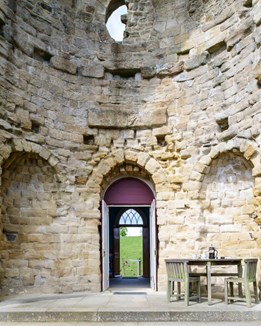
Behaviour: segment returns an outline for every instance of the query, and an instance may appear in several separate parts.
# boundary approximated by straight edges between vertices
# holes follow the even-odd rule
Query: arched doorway
[[[126,177],[118,180],[112,183],[105,192],[102,204],[102,287],[103,291],[107,290],[115,278],[119,277],[123,278],[131,275],[125,275],[124,260],[128,266],[130,262],[136,264],[133,269],[137,268],[137,272],[134,276],[148,280],[148,285],[153,289],[157,290],[157,263],[157,250],[155,204],[155,197],[153,192],[149,185],[142,180],[137,178]],[[121,256],[121,240],[120,233],[122,227],[129,228],[132,232],[134,228],[141,227],[141,257],[132,258],[129,260]],[[131,238],[126,242],[131,246],[135,246]]]

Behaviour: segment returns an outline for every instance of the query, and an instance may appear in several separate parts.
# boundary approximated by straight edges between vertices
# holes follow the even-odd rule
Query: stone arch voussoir
[[[52,167],[56,167],[59,161],[49,150],[38,144],[32,143],[22,139],[14,139],[11,144],[8,145],[4,145],[1,149],[0,160],[1,165],[3,161],[8,159],[12,152],[17,152],[35,153],[37,154],[42,158],[47,161]]]
[[[166,173],[162,167],[157,160],[146,153],[129,150],[126,151],[122,150],[118,150],[105,159],[100,162],[96,168],[95,167],[91,176],[87,182],[87,186],[92,193],[101,193],[101,185],[104,179],[116,166],[125,162],[136,165],[135,164],[144,169],[151,177],[155,185],[156,190],[158,184],[167,183],[168,179]],[[98,200],[97,196],[95,200]],[[98,201],[96,204],[99,205]]]

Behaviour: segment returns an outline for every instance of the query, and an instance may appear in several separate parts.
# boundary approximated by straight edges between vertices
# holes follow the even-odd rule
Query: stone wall
[[[100,228],[101,220],[100,203],[105,189],[116,177],[125,176],[143,177],[153,182],[157,204],[159,289],[165,289],[165,258],[176,256],[189,256],[195,251],[202,253],[211,243],[218,248],[220,255],[261,258],[260,241],[261,210],[260,205],[261,185],[260,146],[260,47],[261,3],[257,0],[242,0],[218,1],[185,0],[181,1],[165,0],[127,1],[128,11],[125,38],[122,43],[114,43],[106,30],[105,19],[110,0],[55,0],[29,1],[0,0],[0,147],[1,179],[0,282],[3,292],[33,291],[64,292],[84,290],[97,291],[101,290],[100,251]],[[15,236],[15,241],[8,240],[7,236]]]

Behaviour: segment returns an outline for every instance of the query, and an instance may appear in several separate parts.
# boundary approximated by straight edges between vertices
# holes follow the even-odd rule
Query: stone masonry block
[[[201,182],[197,181],[190,181],[188,182],[183,184],[183,188],[184,190],[189,192],[198,191],[200,188],[202,184]]]
[[[192,56],[186,61],[185,62],[184,66],[185,70],[191,70],[196,68],[207,63],[207,60],[209,53],[206,51],[199,55],[196,55]]]
[[[196,171],[192,171],[191,176],[190,174],[190,179],[193,180],[198,181],[202,181],[204,178],[204,174],[200,173]]]
[[[260,85],[261,83],[261,58],[258,63],[254,69],[254,76],[257,80]]]
[[[253,195],[256,196],[261,196],[261,186],[255,186],[253,190]]]
[[[158,192],[157,199],[158,200],[166,201],[170,200],[174,200],[175,196],[174,192],[160,192],[159,194]]]
[[[23,143],[23,147],[25,152],[32,152],[32,144],[28,141],[24,140]]]
[[[166,189],[166,185],[168,184],[166,175],[165,174],[163,170],[161,169],[157,169],[157,170],[152,176],[154,183],[157,184],[157,189],[162,190],[162,189]],[[146,170],[146,167],[145,168]]]
[[[41,148],[40,153],[39,152],[40,157],[41,157],[46,160],[48,160],[49,156],[50,158],[51,153],[47,150],[45,148]]]
[[[212,160],[213,159],[209,156],[211,155],[207,155],[203,156],[201,159],[200,157],[199,163],[203,165],[204,166],[209,166],[211,164]]]
[[[124,151],[121,149],[119,149],[115,151],[114,150],[113,155],[117,163],[120,164],[124,162]]]
[[[88,123],[90,127],[109,127],[124,128],[128,126],[128,117],[131,113],[131,110],[129,111],[123,108],[120,110],[113,109],[113,107],[111,107],[106,108],[98,108],[92,109],[89,111],[88,118]]]
[[[66,59],[62,57],[57,56],[53,56],[50,61],[51,65],[56,69],[72,74],[76,74],[77,68],[77,67],[76,63],[68,59]]]
[[[220,148],[216,147],[212,149],[210,153],[210,157],[213,159],[218,157],[220,153],[219,149]]]
[[[55,166],[57,165],[59,161],[58,160],[56,157],[52,156],[50,156],[48,160],[49,164],[54,167]]]
[[[11,146],[8,146],[0,145],[0,155],[3,159],[7,159],[10,155],[12,151],[12,150]]]
[[[25,110],[21,109],[17,109],[17,112],[16,113],[18,118],[19,118],[21,126],[25,129],[30,130],[31,130],[32,123],[29,117],[29,112]]]
[[[126,161],[131,162],[136,162],[138,158],[138,153],[133,151],[126,151],[125,153],[125,157]]]
[[[162,127],[153,129],[152,135],[153,134],[155,136],[161,136],[171,134],[172,130],[171,132],[171,127],[169,126],[164,126]]]
[[[161,169],[161,165],[155,160],[154,159],[150,159],[147,163],[145,167],[145,168],[149,173],[153,174],[159,170]]]
[[[229,215],[223,215],[214,214],[216,215],[212,215],[208,216],[207,221],[208,219],[208,224],[212,224],[215,225],[215,224],[219,225],[232,224],[233,222],[233,216]]]
[[[194,170],[194,171],[198,172],[200,174],[206,173],[205,172],[208,166],[199,162],[195,165]]]
[[[140,152],[138,155],[137,160],[137,164],[143,167],[145,167],[146,163],[150,160],[150,156],[146,153],[144,152]]]
[[[79,68],[79,72],[82,76],[86,77],[95,78],[103,78],[104,76],[104,69],[103,65],[98,63],[94,61],[95,62],[85,65],[81,65]]]
[[[251,158],[256,151],[254,147],[251,145],[249,145],[246,149],[244,153],[244,157],[248,160]]]
[[[261,175],[261,164],[260,164],[256,166],[252,169],[252,176],[255,177],[260,177]]]
[[[117,164],[113,164],[114,159],[106,159],[105,161],[101,161],[98,167],[97,172],[98,173],[100,173],[102,175],[106,175],[111,169],[114,165],[115,165]]]
[[[210,20],[209,18],[203,26],[202,25],[202,30],[205,31],[209,31],[207,30],[213,29],[216,27],[220,26],[220,24],[227,20],[234,14],[234,10],[228,7],[229,8],[224,8],[221,13],[221,14],[214,16],[214,18]]]
[[[253,19],[256,25],[259,26],[261,23],[261,3],[259,2],[255,7],[254,13],[253,15]]]
[[[40,145],[33,143],[31,145],[32,152],[40,154],[42,147]]]
[[[230,224],[226,224],[228,225],[221,225],[220,230],[221,233],[238,233],[242,231],[242,226],[240,225]]]
[[[23,149],[23,141],[20,139],[14,139],[13,142],[15,146],[15,150],[18,151],[23,151],[24,147]]]

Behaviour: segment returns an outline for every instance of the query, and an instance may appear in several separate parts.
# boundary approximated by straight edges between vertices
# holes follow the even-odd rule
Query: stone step
[[[182,311],[18,311],[0,312],[0,321],[5,322],[58,322],[62,323],[69,322],[84,322],[107,323],[109,322],[114,323],[132,322],[141,323],[147,322],[149,323],[154,322],[158,323],[167,322],[226,322],[252,322],[257,321],[261,322],[261,311],[252,310],[236,311],[192,311],[194,310],[187,311]]]
[[[79,322],[53,322],[49,323],[41,322],[34,322],[30,323],[30,326],[260,326],[260,321],[256,321],[252,322],[164,322],[159,324],[158,322],[141,322],[143,323],[133,322],[129,323],[129,322],[124,323],[120,322],[83,322],[77,323]],[[28,326],[28,323],[24,322],[0,322],[0,326]]]

